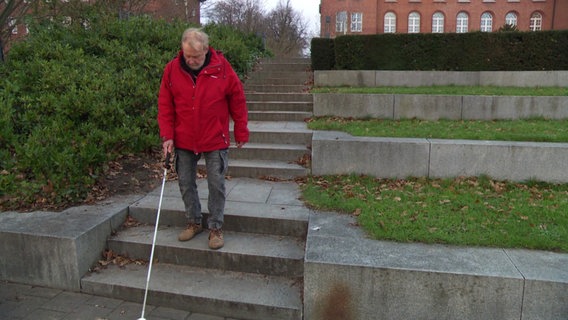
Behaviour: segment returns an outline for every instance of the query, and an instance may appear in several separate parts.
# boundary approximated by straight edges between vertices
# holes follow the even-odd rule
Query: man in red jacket
[[[228,166],[228,149],[230,145],[229,122],[231,117],[234,123],[234,134],[237,148],[241,147],[249,140],[249,132],[247,126],[248,113],[242,83],[229,63],[220,52],[209,46],[208,35],[197,28],[189,28],[183,34],[181,44],[182,48],[178,55],[166,65],[161,83],[158,101],[158,121],[164,154],[176,150],[176,169],[178,176],[180,189],[189,226],[179,234],[179,241],[187,241],[203,231],[201,207],[196,182],[198,160],[203,156],[206,162],[208,189],[209,187],[208,204],[209,216],[207,223],[209,230],[209,248],[218,249],[224,245],[222,229],[225,203],[225,176]]]

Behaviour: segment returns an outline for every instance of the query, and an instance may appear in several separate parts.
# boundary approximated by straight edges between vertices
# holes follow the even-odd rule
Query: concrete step
[[[276,77],[269,78],[265,78],[257,77],[246,80],[246,84],[259,85],[308,85],[310,81],[307,77],[307,73],[305,77],[282,78],[274,78]]]
[[[286,277],[302,277],[305,241],[300,238],[228,231],[224,232],[225,245],[220,250],[213,252],[208,248],[208,229],[187,242],[181,242],[177,240],[178,235],[185,227],[174,227],[160,226],[158,231],[154,257],[158,262],[196,267],[209,268]],[[124,229],[108,240],[108,248],[117,254],[138,260],[139,259],[147,260],[150,255],[154,230],[154,226],[146,225]]]
[[[280,93],[292,93],[290,92],[296,93],[303,92],[307,93],[309,89],[309,86],[304,84],[296,85],[281,85],[259,84],[254,84],[244,83],[244,87],[247,92]]]
[[[278,68],[273,70],[262,70],[256,71],[250,74],[248,80],[253,79],[258,79],[281,78],[295,78],[304,80],[311,77],[311,71],[307,70],[299,71],[292,71],[285,69],[279,70]]]
[[[307,132],[287,131],[258,130],[256,131],[250,131],[250,142],[259,143],[268,143],[291,144],[303,144],[307,146],[311,145],[311,132]]]
[[[249,120],[262,121],[303,121],[312,117],[314,115],[310,112],[292,111],[249,111],[248,116]]]
[[[249,142],[254,143],[290,144],[310,146],[312,139],[313,131],[308,129],[305,122],[295,121],[254,121],[250,120],[248,125],[250,133]],[[234,139],[231,126],[231,139]]]
[[[307,72],[311,71],[311,64],[307,63],[283,62],[276,62],[272,61],[267,63],[262,63],[256,67],[253,73],[270,71],[295,72]]]
[[[282,161],[260,160],[234,160],[230,162],[228,173],[229,176],[234,177],[263,178],[292,179],[305,176],[309,174],[310,170],[298,164]]]
[[[264,64],[271,64],[290,63],[297,63],[311,65],[311,58],[307,57],[308,58],[300,57],[274,57],[272,58],[265,58],[261,59],[261,63]]]
[[[307,154],[311,154],[311,151],[304,145],[282,144],[258,143],[247,143],[241,148],[231,147],[229,153],[229,161],[238,159],[245,160],[260,159],[269,160],[292,161],[296,161]]]
[[[279,201],[279,196],[290,198],[296,198],[300,196],[295,189],[267,189],[253,180],[249,184],[247,179],[240,178],[238,179],[227,179],[226,184],[227,198],[225,208],[224,223],[223,230],[230,232],[237,232],[263,234],[303,239],[307,233],[307,226],[309,214],[309,210],[301,205],[300,199],[295,203],[284,203]],[[186,226],[187,222],[184,211],[184,205],[180,195],[177,181],[168,181],[165,186],[160,217],[160,225],[182,228]],[[157,209],[159,201],[159,190],[157,189],[129,207],[129,215],[137,221],[144,224],[155,224]],[[205,224],[208,216],[207,196],[208,192],[206,179],[198,179],[198,189]]]
[[[148,295],[148,305],[160,306],[215,316],[256,320],[275,319],[302,320],[301,280],[278,277],[191,267],[162,263],[153,263]],[[143,301],[147,275],[147,266],[132,263],[121,267],[110,265],[101,272],[88,274],[80,281],[83,293],[136,302]]]
[[[301,92],[272,93],[256,92],[246,92],[246,96],[247,102],[259,102],[263,101],[274,102],[306,102],[313,103],[313,98],[311,93],[305,93]]]
[[[267,101],[248,101],[247,106],[249,111],[297,111],[312,112],[313,108],[313,102],[309,101],[280,101],[274,100],[270,101],[266,100]]]

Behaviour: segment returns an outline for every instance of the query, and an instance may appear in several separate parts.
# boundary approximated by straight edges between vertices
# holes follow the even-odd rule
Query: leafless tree
[[[207,20],[214,23],[228,25],[245,32],[260,34],[264,37],[267,48],[271,50],[275,55],[284,56],[297,56],[301,55],[308,45],[308,27],[302,15],[291,7],[290,0],[281,0],[277,7],[268,13],[263,10],[263,4],[261,0],[227,0],[225,1],[218,1],[206,7],[202,5]]]
[[[211,5],[206,6],[202,4],[202,9],[204,9],[204,13],[208,21],[219,24],[228,25],[244,32],[255,33],[259,33],[263,31],[264,27],[265,13],[262,8],[260,0],[228,0],[226,1],[218,1]]]
[[[268,16],[267,33],[266,41],[268,47],[277,55],[286,57],[295,56],[301,56],[303,52],[309,45],[308,40],[309,34],[307,25],[300,13],[296,11],[291,7],[290,0],[280,0],[276,8],[270,12]]]

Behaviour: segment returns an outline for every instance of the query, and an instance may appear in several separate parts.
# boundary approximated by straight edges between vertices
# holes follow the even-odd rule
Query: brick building
[[[139,0],[128,2],[120,13],[122,15],[137,14],[141,11],[156,18],[170,20],[175,18],[180,19],[192,24],[200,24],[200,4],[206,0],[146,0],[148,1]],[[16,39],[27,34],[29,29],[23,24],[18,22],[18,17],[8,17],[6,28],[8,29],[10,39]],[[70,0],[57,0],[57,2],[47,2],[45,4],[54,8],[64,6],[70,2]],[[95,0],[80,0],[80,2],[88,4],[97,2]],[[0,11],[3,9],[4,1],[0,0]]]
[[[200,24],[200,3],[205,1],[193,0],[152,0],[145,6],[144,11],[157,18],[162,18],[167,20],[177,18],[193,24]]]
[[[432,33],[455,32],[459,33],[473,31],[495,31],[507,24],[516,26],[519,31],[560,30],[568,29],[568,0],[320,0],[321,37],[331,38],[344,34],[416,33]]]

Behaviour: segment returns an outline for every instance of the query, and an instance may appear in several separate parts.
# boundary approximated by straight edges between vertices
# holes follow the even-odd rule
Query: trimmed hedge
[[[561,31],[517,32],[499,32],[489,33],[485,32],[430,34],[390,34],[368,35],[348,35],[330,39],[313,38],[312,43],[312,63],[314,70],[423,70],[456,71],[496,71],[500,70],[513,71],[568,70],[568,30]]]
[[[334,40],[327,38],[313,38],[311,42],[311,62],[313,70],[332,70],[335,63],[334,46]]]

